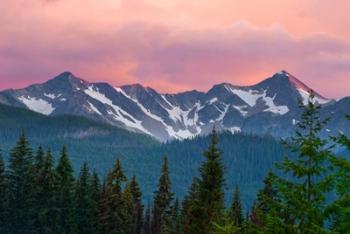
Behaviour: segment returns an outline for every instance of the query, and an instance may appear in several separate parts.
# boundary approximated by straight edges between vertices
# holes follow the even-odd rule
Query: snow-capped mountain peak
[[[287,130],[281,129],[282,123],[292,127],[298,108],[297,99],[307,101],[311,89],[286,71],[282,71],[255,85],[249,86],[237,86],[227,83],[215,85],[207,92],[190,91],[176,94],[162,94],[151,88],[137,84],[114,87],[106,83],[92,83],[76,77],[70,72],[65,72],[42,84],[32,85],[27,88],[18,90],[9,90],[0,92],[0,102],[5,104],[23,107],[47,115],[56,115],[67,114],[83,116],[138,132],[148,134],[162,141],[173,139],[183,139],[209,133],[213,126],[220,130],[227,130],[233,132],[242,131],[258,133],[282,134]],[[316,101],[320,104],[325,104],[331,102],[314,91]]]

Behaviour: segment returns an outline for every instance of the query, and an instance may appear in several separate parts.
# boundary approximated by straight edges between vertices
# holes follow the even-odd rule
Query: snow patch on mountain
[[[304,105],[307,105],[310,99],[310,92],[306,91],[305,89],[299,88],[297,89],[302,98],[302,101]],[[317,103],[323,105],[328,103],[332,100],[326,99],[321,97],[316,95],[317,96],[314,96],[313,100],[312,100],[314,104]]]
[[[142,121],[140,121],[136,119],[131,115],[122,109],[118,106],[114,105],[112,101],[103,94],[99,92],[97,87],[95,91],[94,86],[89,86],[88,88],[84,90],[85,93],[96,100],[113,108],[114,112],[109,110],[107,113],[109,113],[114,119],[123,123],[127,127],[134,128],[141,131],[142,132],[152,135],[151,133],[142,126]]]
[[[17,98],[19,100],[28,107],[28,109],[32,110],[33,111],[38,112],[45,115],[50,115],[55,109],[52,105],[52,104],[42,99],[37,98],[33,97],[28,97],[22,96]]]
[[[288,106],[278,106],[274,104],[274,100],[276,96],[276,94],[271,98],[266,96],[266,90],[263,97],[263,99],[268,107],[268,108],[263,111],[266,112],[270,112],[281,115],[284,115],[289,112],[289,110]]]
[[[89,102],[86,103],[88,103],[91,110],[92,111],[100,115],[102,115],[102,114],[94,105]]]
[[[56,99],[56,98],[61,96],[61,94],[55,95],[57,94],[49,93],[44,93],[44,96],[49,98],[52,99]]]

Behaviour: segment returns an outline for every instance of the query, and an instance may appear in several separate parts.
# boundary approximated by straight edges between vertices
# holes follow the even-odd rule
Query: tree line
[[[320,106],[314,103],[312,95],[307,105],[301,105],[303,112],[294,136],[283,142],[293,155],[285,158],[277,167],[280,171],[279,176],[270,171],[264,180],[264,187],[258,192],[255,203],[245,215],[241,201],[239,187],[235,188],[229,208],[224,205],[224,166],[222,162],[222,152],[218,147],[218,136],[214,128],[212,132],[210,144],[203,154],[205,159],[199,169],[199,176],[194,178],[185,198],[181,202],[173,192],[169,172],[168,158],[164,157],[161,173],[153,199],[146,204],[142,204],[142,193],[136,177],[127,178],[125,174],[120,160],[116,160],[115,164],[104,179],[100,179],[97,173],[89,168],[87,162],[82,165],[79,175],[75,178],[66,147],[62,148],[57,164],[54,160],[51,151],[39,147],[34,153],[24,134],[21,135],[16,145],[10,152],[9,162],[5,164],[0,153],[0,233],[80,233],[171,234],[255,233],[350,233],[350,160],[333,153],[335,147],[344,147],[350,150],[350,139],[343,134],[329,139],[322,139],[318,136],[329,119],[320,119]]]

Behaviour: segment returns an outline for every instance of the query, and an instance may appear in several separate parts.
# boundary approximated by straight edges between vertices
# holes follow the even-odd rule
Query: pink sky
[[[216,83],[227,82],[242,85],[256,83],[283,69],[288,71],[324,95],[330,97],[350,96],[350,29],[349,0],[245,0],[99,0],[2,0],[0,6],[0,89],[17,88],[45,81],[64,71],[71,71],[76,75],[90,81],[106,81],[115,85],[134,83],[141,83],[164,92],[173,92],[191,89],[206,90]]]

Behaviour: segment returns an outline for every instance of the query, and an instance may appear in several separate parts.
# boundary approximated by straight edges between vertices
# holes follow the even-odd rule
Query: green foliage
[[[286,178],[286,176],[276,178],[278,193],[280,199],[277,208],[278,216],[272,211],[268,221],[273,223],[273,226],[283,224],[279,227],[283,227],[285,232],[318,233],[325,233],[324,224],[325,219],[324,215],[326,204],[326,196],[332,187],[332,178],[328,169],[331,156],[331,150],[326,140],[320,139],[319,134],[325,124],[329,120],[321,120],[319,116],[320,106],[313,103],[313,96],[311,96],[307,106],[301,105],[303,112],[301,120],[298,124],[298,128],[294,137],[289,140],[284,142],[287,147],[297,154],[297,158],[286,157],[283,162],[279,167],[286,175],[290,175],[292,179]]]
[[[11,150],[9,164],[7,173],[8,183],[10,186],[8,187],[9,197],[9,205],[10,203],[9,212],[9,225],[11,233],[25,233],[29,230],[32,230],[34,218],[33,199],[33,181],[34,181],[32,160],[33,158],[32,154],[32,150],[23,132],[18,141],[16,146]]]
[[[5,166],[3,158],[1,148],[0,151],[0,233],[7,233],[9,209],[8,204],[9,206],[8,199],[7,182],[5,172]]]
[[[171,208],[171,204],[173,200],[173,194],[171,190],[171,184],[169,174],[168,160],[167,157],[164,157],[161,173],[158,184],[158,188],[155,192],[154,199],[154,203],[152,223],[152,233],[157,234],[170,233],[170,222]]]
[[[345,157],[338,156],[332,158],[332,162],[334,167],[334,174],[335,190],[337,195],[337,199],[329,206],[327,212],[328,216],[332,219],[332,230],[339,233],[350,233],[350,161]],[[334,137],[335,142],[340,145],[346,148],[349,153],[350,149],[350,139],[343,134],[339,134],[341,135],[335,138]],[[350,121],[350,116],[347,116],[349,119]]]
[[[58,178],[57,206],[59,213],[58,221],[61,232],[71,233],[75,233],[74,212],[74,183],[73,170],[68,156],[66,147],[64,146],[61,151],[59,161],[57,166],[56,171]]]
[[[205,161],[200,168],[200,176],[198,182],[198,196],[194,199],[193,212],[193,222],[191,225],[190,230],[197,230],[198,233],[203,233],[207,234],[213,233],[213,223],[220,225],[222,223],[222,219],[224,212],[224,192],[223,188],[224,184],[224,171],[222,163],[221,152],[217,147],[218,141],[215,129],[213,129],[211,136],[211,143],[208,148],[204,153]]]
[[[236,186],[235,191],[233,196],[233,200],[229,211],[230,217],[232,220],[235,227],[243,228],[244,222],[243,211],[240,196],[240,192],[238,186]]]
[[[35,225],[34,229],[36,233],[52,233],[58,229],[59,225],[58,221],[59,219],[59,212],[57,206],[58,179],[58,176],[55,170],[54,165],[53,158],[50,150],[48,150],[46,157],[43,157],[43,149],[39,147],[34,168],[36,168],[35,177],[34,197],[35,201],[34,205],[36,214],[34,224]]]

